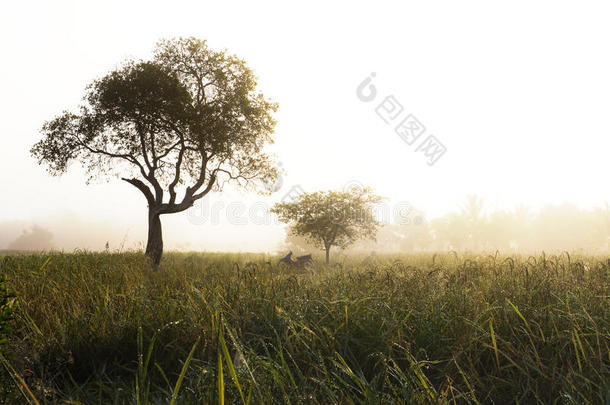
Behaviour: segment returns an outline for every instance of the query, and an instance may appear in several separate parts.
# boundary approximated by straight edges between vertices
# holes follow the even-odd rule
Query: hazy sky
[[[78,105],[88,83],[112,69],[127,57],[148,58],[157,39],[178,36],[193,36],[208,40],[211,48],[225,49],[245,59],[258,76],[261,91],[280,104],[274,149],[286,172],[281,189],[271,198],[229,191],[211,199],[226,205],[217,222],[190,220],[186,213],[163,217],[168,247],[215,250],[268,250],[284,237],[278,225],[261,225],[262,220],[228,223],[225,208],[236,209],[238,201],[257,215],[277,201],[295,184],[306,190],[337,188],[354,181],[373,186],[377,193],[396,201],[409,201],[432,218],[455,208],[469,193],[483,196],[492,207],[509,207],[521,201],[534,206],[570,201],[589,208],[610,200],[606,177],[609,167],[610,117],[610,3],[581,1],[443,2],[306,2],[297,7],[294,2],[237,2],[17,1],[0,3],[0,93],[2,152],[0,163],[0,221],[14,220],[47,224],[55,234],[79,227],[83,246],[99,250],[99,241],[127,237],[132,244],[145,238],[146,203],[137,190],[118,180],[88,186],[77,165],[64,178],[51,178],[29,155],[30,146],[40,138],[38,131],[45,120]],[[434,166],[427,165],[425,155],[405,143],[374,111],[381,100],[391,95],[427,128],[423,137],[433,133],[448,149]],[[377,99],[367,104],[356,97],[356,87],[373,71]],[[87,229],[96,232],[96,239],[86,240]]]

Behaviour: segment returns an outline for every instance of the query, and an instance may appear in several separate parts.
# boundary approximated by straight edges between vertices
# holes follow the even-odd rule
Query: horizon
[[[146,201],[115,178],[106,183],[87,185],[85,173],[75,164],[63,177],[53,178],[30,156],[29,149],[39,138],[42,124],[65,110],[77,110],[86,85],[120,65],[126,58],[149,58],[156,42],[163,38],[194,36],[208,41],[213,50],[223,49],[244,59],[257,75],[261,92],[279,104],[274,145],[270,148],[285,171],[280,189],[268,198],[230,188],[210,195],[210,201],[270,207],[296,185],[306,190],[341,189],[352,182],[369,186],[392,203],[408,202],[429,220],[454,212],[470,194],[483,197],[490,211],[509,210],[522,203],[535,209],[569,203],[590,211],[610,201],[609,192],[597,185],[610,167],[606,154],[610,124],[604,117],[610,103],[609,61],[601,53],[610,29],[594,6],[517,2],[508,7],[476,2],[458,5],[447,2],[442,10],[428,4],[410,5],[384,2],[372,7],[325,5],[323,14],[313,5],[294,13],[281,3],[267,3],[267,7],[243,3],[205,4],[184,1],[171,8],[140,2],[122,6],[120,2],[86,3],[64,1],[38,4],[34,11],[19,3],[3,4],[2,46],[15,60],[2,66],[3,109],[9,113],[0,123],[6,155],[0,163],[0,180],[7,191],[0,196],[0,248],[4,248],[35,224],[51,231],[64,249],[80,243],[91,250],[105,239],[118,246],[127,234],[131,244],[146,240]],[[167,248],[223,251],[271,251],[286,238],[281,224],[231,224],[225,217],[217,224],[196,225],[187,212],[163,217]],[[421,138],[411,146],[395,132],[395,124],[410,114],[426,128]],[[433,134],[447,150],[432,166],[416,144]],[[372,103],[360,97],[358,88],[373,72],[377,97]],[[391,126],[386,122],[396,111],[400,113]],[[477,12],[486,11],[486,19],[479,18]],[[394,95],[388,105],[380,103]],[[94,22],[86,17],[96,13]]]

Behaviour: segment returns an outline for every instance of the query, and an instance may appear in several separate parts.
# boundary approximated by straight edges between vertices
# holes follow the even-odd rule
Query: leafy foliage
[[[306,237],[314,244],[326,250],[327,254],[332,246],[344,248],[350,245],[360,238],[374,238],[379,224],[373,216],[372,208],[375,203],[382,201],[380,197],[373,195],[371,189],[361,189],[356,188],[346,191],[325,191],[301,194],[296,201],[276,204],[271,211],[277,214],[281,221],[290,224],[290,232]]]
[[[119,175],[142,191],[150,203],[162,206],[165,191],[169,192],[169,200],[159,211],[166,213],[186,208],[196,200],[228,180],[235,180],[245,186],[277,176],[270,157],[262,149],[273,140],[271,136],[275,123],[271,114],[278,106],[256,91],[256,82],[253,72],[237,57],[210,50],[204,40],[182,39],[159,41],[152,61],[127,61],[120,68],[88,85],[84,103],[78,113],[66,112],[43,125],[43,139],[30,150],[41,164],[46,164],[54,176],[66,172],[69,161],[78,160],[93,177],[111,174]],[[176,203],[176,186],[190,180],[191,184],[186,190],[182,203]]]
[[[277,108],[276,104],[268,100],[258,91],[255,76],[242,59],[208,49],[206,42],[192,38],[159,41],[152,61],[127,61],[119,68],[89,85],[79,113],[65,112],[42,126],[43,139],[32,147],[31,153],[42,164],[46,164],[51,175],[60,175],[67,170],[70,161],[79,161],[87,170],[91,178],[116,175],[139,190],[147,200],[149,211],[149,232],[146,252],[153,261],[153,269],[159,265],[163,249],[160,215],[184,211],[212,190],[220,190],[227,181],[233,181],[244,187],[266,192],[264,185],[274,182],[278,174],[271,158],[264,150],[265,146],[273,142],[272,135],[275,124],[272,114]]]

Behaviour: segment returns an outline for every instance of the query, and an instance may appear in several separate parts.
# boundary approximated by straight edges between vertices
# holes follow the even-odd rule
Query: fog
[[[461,207],[447,215],[429,220],[421,217],[419,213],[412,213],[380,228],[376,240],[360,241],[344,252],[355,253],[438,252],[493,252],[497,250],[501,253],[525,253],[529,254],[572,252],[599,254],[608,254],[610,247],[610,210],[607,205],[593,209],[582,209],[572,204],[548,205],[539,209],[534,209],[525,205],[519,205],[510,210],[495,211],[486,209],[484,200],[475,196],[469,196]],[[313,251],[317,248],[303,238],[289,235],[282,247],[298,252]]]
[[[424,212],[407,203],[395,204],[384,203],[374,208],[374,213],[381,225],[375,240],[360,240],[342,253],[356,253],[443,252],[451,251],[485,252],[498,250],[502,253],[578,252],[600,254],[610,253],[610,207],[606,205],[591,209],[579,207],[573,204],[547,205],[538,209],[522,204],[506,210],[495,210],[487,205],[483,198],[472,195],[454,210],[439,217],[427,218]],[[304,238],[292,235],[287,227],[282,226],[273,215],[265,213],[266,207],[261,204],[253,211],[244,205],[242,209],[225,211],[218,207],[241,207],[238,202],[221,203],[217,201],[211,205],[207,203],[194,207],[186,215],[188,223],[217,238],[215,243],[179,233],[180,227],[170,226],[165,235],[168,250],[185,251],[217,250],[266,252],[276,254],[290,250],[299,253],[314,253],[322,251],[320,246],[313,245]],[[36,222],[20,221],[5,221],[0,223],[0,248],[12,251],[35,250],[57,250],[70,251],[81,249],[96,251],[126,251],[142,250],[145,243],[146,230],[143,221],[137,226],[90,221],[71,215],[59,219]],[[257,249],[248,249],[249,240],[257,236],[249,233],[253,229],[258,230],[258,235],[265,235]]]
[[[281,188],[271,196],[260,196],[230,188],[210,196],[206,205],[163,217],[164,244],[168,250],[245,251],[270,252],[287,249],[285,228],[265,211],[297,186],[306,191],[341,189],[353,182],[372,187],[377,194],[386,197],[391,210],[405,203],[418,212],[422,223],[406,225],[391,216],[379,233],[378,243],[364,241],[353,248],[365,251],[428,250],[607,250],[607,203],[610,197],[604,174],[610,170],[607,152],[610,145],[610,59],[606,51],[610,30],[606,3],[515,2],[493,6],[485,1],[428,3],[380,2],[373,4],[310,2],[300,8],[281,2],[212,2],[179,1],[175,3],[106,1],[80,2],[70,0],[47,2],[3,2],[0,6],[0,41],[5,57],[0,65],[2,158],[0,162],[0,249],[106,250],[140,249],[146,238],[146,203],[138,191],[116,178],[87,185],[85,173],[75,164],[62,178],[52,178],[30,157],[29,148],[40,139],[41,125],[65,110],[76,110],[88,83],[112,70],[127,57],[148,58],[158,39],[189,35],[208,40],[211,47],[239,55],[257,73],[260,91],[279,104],[273,152],[284,171]],[[411,114],[427,129],[422,138],[433,134],[447,150],[433,165],[421,151],[396,134],[395,124]],[[378,96],[370,103],[357,95],[357,90],[368,77]],[[470,195],[482,197],[483,209],[476,216],[463,209]],[[386,99],[402,112],[395,122],[388,121]]]

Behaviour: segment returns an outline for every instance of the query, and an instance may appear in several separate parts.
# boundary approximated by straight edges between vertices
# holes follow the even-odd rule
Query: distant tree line
[[[483,199],[475,196],[470,196],[457,210],[438,218],[427,220],[418,215],[408,217],[380,227],[377,232],[376,240],[361,240],[354,243],[348,250],[352,252],[371,252],[464,251],[474,252],[499,250],[503,252],[550,252],[582,250],[593,253],[607,253],[610,249],[610,209],[608,205],[592,209],[584,209],[572,204],[548,205],[536,210],[523,204],[507,210],[492,210],[487,208]],[[306,239],[288,232],[285,243],[281,248],[297,252],[312,251],[316,248],[309,244]]]

